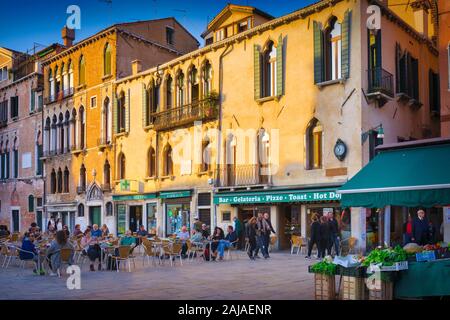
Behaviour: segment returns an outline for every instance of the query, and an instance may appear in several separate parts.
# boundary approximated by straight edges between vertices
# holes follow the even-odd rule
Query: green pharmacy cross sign
[[[120,190],[123,191],[130,191],[130,182],[127,180],[121,180],[120,183]]]
[[[295,191],[277,192],[267,192],[249,193],[218,195],[214,195],[214,204],[244,204],[267,203],[276,203],[299,202],[307,202],[330,201],[338,201],[341,199],[341,195],[336,193],[336,190],[318,190],[316,191],[312,190],[308,191],[294,190]]]

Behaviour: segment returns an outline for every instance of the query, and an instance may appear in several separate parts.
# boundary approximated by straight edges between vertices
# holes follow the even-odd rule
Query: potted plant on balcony
[[[214,90],[212,90],[212,91],[208,93],[205,99],[204,106],[204,112],[205,116],[210,117],[214,115],[217,109],[217,107],[219,99],[219,94]]]

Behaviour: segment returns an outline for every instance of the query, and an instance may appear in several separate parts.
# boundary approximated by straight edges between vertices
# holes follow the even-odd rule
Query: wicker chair
[[[120,267],[119,261],[121,261],[128,262],[129,272],[131,272],[131,265],[130,260],[133,260],[133,263],[135,267],[135,262],[133,257],[131,255],[131,249],[133,249],[129,246],[121,246],[118,248],[119,254],[118,256],[112,256],[113,261],[115,261],[116,265],[117,272],[119,272],[119,265]]]
[[[291,241],[291,255],[293,254],[295,249],[297,249],[297,250],[296,254],[298,255],[302,247],[303,241],[302,237],[301,236],[293,235],[291,237],[290,243]]]
[[[165,248],[163,245],[164,253],[169,256],[171,264],[172,267],[174,265],[174,261],[178,256],[180,260],[180,264],[182,265],[182,257],[181,253],[182,249],[182,243],[173,243]]]
[[[148,241],[143,241],[142,245],[144,249],[144,255],[142,260],[143,262],[143,267],[146,259],[147,261],[148,265],[150,261],[150,258],[152,258],[152,263],[153,265],[156,258],[157,258],[156,251],[153,246],[151,242],[147,240]]]

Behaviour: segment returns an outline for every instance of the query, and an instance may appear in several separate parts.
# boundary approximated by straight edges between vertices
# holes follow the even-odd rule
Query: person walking
[[[258,247],[261,251],[265,259],[269,258],[268,252],[268,248],[266,244],[267,235],[270,231],[270,230],[269,226],[262,213],[258,213],[258,215],[256,227],[257,245]]]
[[[405,245],[412,242],[413,235],[412,234],[412,227],[413,221],[412,217],[410,213],[408,213],[407,221],[404,223],[403,228],[403,245]]]
[[[248,255],[251,260],[255,260],[256,250],[257,246],[256,233],[256,219],[257,218],[253,217],[247,222],[245,230],[246,238],[248,239],[249,243]]]
[[[417,217],[413,220],[412,227],[412,241],[420,245],[426,245],[428,242],[428,220],[426,219],[424,210],[419,210],[417,213]]]
[[[327,248],[329,248],[330,236],[330,229],[328,224],[328,220],[326,216],[321,216],[320,220],[319,233],[319,253],[318,258],[324,258]]]
[[[340,235],[338,222],[337,221],[334,217],[334,213],[329,211],[328,216],[328,223],[330,231],[330,240],[328,248],[328,255],[331,255],[333,246],[334,246],[336,256],[337,255],[339,255],[339,239],[340,239],[339,235]]]
[[[312,218],[310,219],[312,220],[311,227],[310,232],[311,230],[310,236],[310,240],[308,244],[308,252],[306,257],[304,258],[308,259],[311,259],[311,255],[314,244],[318,250],[318,255],[319,253],[320,244],[319,246],[320,232],[320,223],[317,214],[313,214]]]
[[[264,213],[264,219],[267,224],[268,228],[266,231],[265,236],[265,241],[264,245],[266,246],[267,250],[267,257],[270,258],[269,252],[268,251],[270,243],[271,235],[271,233],[277,234],[276,233],[271,223],[270,217],[268,213]]]

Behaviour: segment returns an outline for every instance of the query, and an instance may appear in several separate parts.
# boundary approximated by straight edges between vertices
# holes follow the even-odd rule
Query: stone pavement
[[[31,265],[23,272],[16,266],[11,266],[7,269],[0,269],[0,299],[146,299],[162,299],[166,300],[189,299],[199,300],[258,299],[270,300],[285,299],[293,300],[314,298],[313,276],[307,272],[308,265],[313,262],[306,260],[303,255],[293,255],[283,252],[273,252],[269,260],[259,259],[253,261],[249,260],[245,253],[239,252],[230,260],[211,262],[205,262],[198,260],[189,262],[185,260],[182,267],[177,260],[175,267],[170,267],[170,263],[167,259],[164,265],[147,266],[143,267],[141,257],[136,258],[136,268],[130,273],[121,270],[119,273],[110,271],[92,272],[88,271],[88,261],[82,267],[81,290],[69,290],[66,286],[67,274],[61,277],[37,276],[32,274]]]

